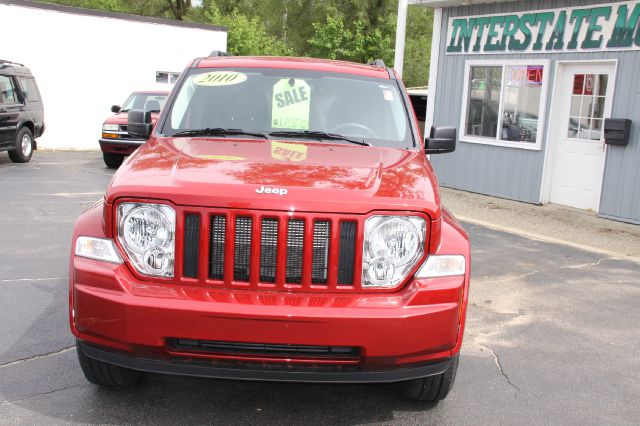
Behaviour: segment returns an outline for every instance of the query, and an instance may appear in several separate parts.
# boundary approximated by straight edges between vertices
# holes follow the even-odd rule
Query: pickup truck
[[[118,168],[124,160],[124,157],[130,155],[140,146],[146,142],[146,139],[142,139],[131,136],[127,130],[128,112],[133,109],[140,109],[151,113],[152,122],[155,123],[162,107],[166,101],[169,92],[161,91],[140,91],[138,92],[133,92],[122,105],[113,105],[110,110],[114,115],[108,117],[104,122],[102,126],[102,133],[99,142],[105,164],[110,168]]]

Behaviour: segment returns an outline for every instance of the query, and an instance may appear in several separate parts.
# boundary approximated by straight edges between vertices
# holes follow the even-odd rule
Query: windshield
[[[122,106],[121,112],[126,112],[133,109],[139,110],[160,112],[167,99],[167,94],[143,93],[134,93],[128,97]]]
[[[169,111],[162,129],[162,134],[169,135],[204,129],[231,129],[262,133],[278,139],[299,137],[297,135],[325,140],[319,132],[340,135],[373,145],[403,148],[409,148],[414,146],[412,133],[404,104],[395,81],[377,78],[363,77],[346,74],[300,70],[251,68],[235,69],[195,69],[184,81]]]

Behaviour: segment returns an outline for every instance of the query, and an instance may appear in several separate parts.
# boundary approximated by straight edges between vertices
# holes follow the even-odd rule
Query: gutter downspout
[[[435,105],[437,90],[438,70],[439,66],[440,50],[442,27],[442,8],[434,8],[433,34],[432,38],[430,63],[428,89],[425,125],[425,132],[434,125]]]
[[[406,25],[408,4],[408,0],[399,0],[398,5],[397,24],[395,46],[394,68],[400,76],[402,76],[403,68],[404,55],[406,31]]]

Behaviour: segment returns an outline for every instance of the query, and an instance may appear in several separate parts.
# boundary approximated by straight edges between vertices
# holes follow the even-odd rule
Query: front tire
[[[446,398],[454,383],[458,365],[459,356],[455,356],[451,361],[449,368],[443,373],[438,375],[415,379],[399,383],[399,387],[400,391],[405,398],[409,400],[431,402],[435,403]]]
[[[124,155],[108,153],[103,153],[103,158],[105,163],[108,168],[114,168],[114,169],[118,168],[122,164],[124,159]]]
[[[87,380],[94,384],[110,388],[122,388],[132,386],[141,380],[143,373],[103,362],[86,356],[77,344],[77,355],[82,370]]]
[[[16,136],[16,144],[15,149],[8,152],[10,158],[12,162],[17,163],[24,163],[29,162],[33,155],[34,139],[32,133],[30,129],[26,127],[22,127],[18,132]]]

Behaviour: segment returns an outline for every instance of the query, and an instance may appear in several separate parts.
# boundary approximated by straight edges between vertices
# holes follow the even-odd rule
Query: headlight
[[[135,203],[123,203],[118,206],[118,240],[129,256],[136,269],[142,274],[165,277],[174,277],[175,228],[175,212],[170,206],[159,204]]]
[[[75,254],[77,256],[119,264],[123,263],[123,260],[115,248],[113,240],[109,239],[91,237],[83,236],[79,236],[76,241]]]
[[[401,283],[423,254],[426,235],[426,222],[423,218],[415,216],[372,216],[365,221],[365,235],[363,255],[363,265],[362,278],[364,287],[373,288],[395,288]]]
[[[115,124],[103,124],[102,129],[102,130],[107,132],[114,131],[118,131],[119,129],[119,125]]]

